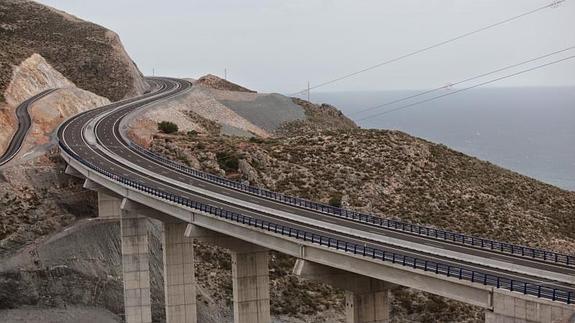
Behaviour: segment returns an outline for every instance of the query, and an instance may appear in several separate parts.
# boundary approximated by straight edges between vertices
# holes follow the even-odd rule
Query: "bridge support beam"
[[[127,199],[121,202],[121,221],[122,265],[123,270],[124,290],[125,321],[128,323],[145,323],[152,322],[151,315],[151,307],[150,284],[149,261],[148,219],[142,215],[129,210],[125,206]]]
[[[566,323],[570,323],[575,322],[575,306],[571,305],[562,304],[558,302],[553,302],[522,295],[517,293],[496,290],[493,294],[493,310],[489,310],[485,312],[485,323],[543,323],[547,322]]]
[[[186,231],[186,236],[197,239],[204,242],[213,244],[230,250],[232,255],[233,304],[235,323],[271,323],[270,306],[269,277],[268,258],[269,249],[265,248],[228,236],[190,224]]]
[[[197,322],[196,292],[196,284],[194,270],[194,262],[193,239],[184,236],[187,224],[183,223],[164,223],[164,243],[163,247],[164,271],[164,279],[166,310],[166,318],[168,323],[193,323]]]
[[[302,278],[319,281],[330,285],[337,288],[345,290],[346,300],[346,323],[382,323],[390,321],[390,292],[394,285],[383,281],[315,263],[308,261],[298,259],[294,267],[294,273]]]

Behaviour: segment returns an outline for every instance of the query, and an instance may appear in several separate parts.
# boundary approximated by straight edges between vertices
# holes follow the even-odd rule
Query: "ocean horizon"
[[[575,192],[575,87],[531,87],[529,88],[481,88],[448,96],[429,102],[387,113],[377,114],[446,93],[457,89],[445,89],[428,95],[415,98],[362,113],[359,111],[420,93],[426,90],[343,92],[311,92],[311,101],[315,103],[327,103],[335,106],[363,128],[389,129],[400,130],[415,136],[437,143],[443,144],[453,149],[561,188]]]

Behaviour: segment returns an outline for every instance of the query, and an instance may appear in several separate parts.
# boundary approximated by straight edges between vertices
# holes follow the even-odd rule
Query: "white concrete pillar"
[[[253,245],[253,250],[232,251],[232,267],[234,323],[267,323],[271,322],[270,309],[269,277],[268,260],[268,250]]]
[[[485,322],[490,323],[575,323],[575,306],[559,303],[511,292],[496,290],[493,295],[493,310],[489,310],[485,312]]]
[[[163,250],[164,266],[164,277],[166,312],[166,318],[168,323],[193,323],[197,322],[196,296],[196,284],[194,270],[194,262],[193,239],[184,236],[187,225],[186,223],[164,223],[164,246]]]
[[[391,308],[390,301],[390,290],[383,282],[370,278],[367,286],[362,291],[346,291],[345,296],[346,294],[346,323],[385,323],[390,322],[390,312]]]
[[[301,278],[319,281],[337,288],[345,290],[346,300],[346,323],[382,323],[390,321],[390,292],[393,284],[357,274],[300,259],[297,259],[293,272]]]
[[[125,321],[128,323],[146,323],[151,322],[151,308],[150,285],[149,260],[148,229],[148,221],[146,217],[129,212],[123,211],[121,219],[122,251],[122,262],[124,286]]]
[[[270,306],[269,279],[268,256],[268,249],[228,236],[203,228],[190,224],[186,231],[186,236],[230,250],[232,255],[233,304],[234,312],[234,323],[271,323]]]
[[[98,191],[98,217],[108,219],[120,219],[121,213],[120,204],[121,206],[122,199],[107,194],[100,191]]]

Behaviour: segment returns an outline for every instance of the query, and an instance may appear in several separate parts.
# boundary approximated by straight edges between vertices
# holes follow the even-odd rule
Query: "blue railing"
[[[574,293],[570,291],[554,288],[484,273],[442,263],[399,254],[392,252],[321,235],[259,219],[254,218],[199,202],[174,194],[153,188],[141,183],[108,171],[83,159],[60,142],[60,147],[73,158],[88,167],[115,181],[140,191],[165,200],[228,220],[257,228],[306,242],[369,258],[392,263],[441,275],[455,278],[537,297],[570,304],[574,303]]]
[[[405,222],[384,218],[340,208],[287,195],[248,185],[191,168],[162,156],[140,146],[128,140],[129,147],[163,164],[197,178],[240,191],[252,194],[279,202],[320,212],[338,217],[388,229],[420,235],[426,237],[483,249],[525,257],[537,260],[575,267],[575,256],[561,254],[554,252],[492,240],[467,235]]]

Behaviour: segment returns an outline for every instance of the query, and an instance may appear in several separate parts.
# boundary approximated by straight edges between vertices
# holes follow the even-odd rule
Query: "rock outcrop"
[[[45,90],[55,88],[62,88],[75,87],[74,83],[71,82],[49,64],[46,61],[43,57],[35,53],[13,69],[12,77],[4,93],[4,96],[8,104],[15,107],[27,99]]]
[[[17,105],[32,96],[45,90],[53,88],[60,89],[34,103],[29,109],[32,121],[32,127],[25,141],[23,153],[37,145],[47,143],[52,132],[63,120],[80,112],[110,103],[109,100],[82,89],[77,88],[73,83],[56,70],[41,56],[37,54],[33,54],[14,69],[12,78],[5,92],[6,103],[5,108],[0,110],[0,151],[4,151],[17,127],[14,115]]]
[[[256,91],[251,90],[231,82],[220,78],[211,74],[203,76],[193,83],[196,85],[201,85],[210,88],[219,90],[232,91],[243,92],[256,93]]]
[[[139,70],[126,53],[117,35],[101,26],[84,21],[65,13],[32,1],[24,0],[3,0],[0,4],[0,93],[4,93],[12,78],[13,68],[35,53],[40,54],[52,66],[68,79],[79,87],[114,101],[142,93],[148,87]]]

